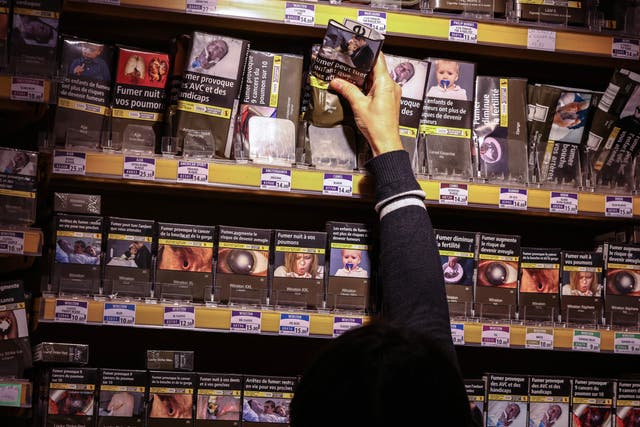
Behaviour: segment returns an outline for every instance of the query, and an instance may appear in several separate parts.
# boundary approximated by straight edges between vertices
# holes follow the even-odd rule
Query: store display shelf
[[[555,33],[555,52],[605,57],[611,57],[615,35],[592,33],[585,30],[553,26],[542,26],[508,23],[504,20],[488,20],[472,21],[477,23],[477,44],[510,48],[527,49],[529,44],[529,29],[539,28]],[[387,34],[409,38],[420,38],[446,41],[450,39],[449,28],[451,19],[465,19],[457,16],[434,14],[421,14],[416,10],[407,10],[398,11],[386,11],[386,26]],[[285,9],[287,2],[279,0],[217,0],[215,10],[207,12],[208,16],[257,21],[279,24],[285,22]],[[305,27],[326,26],[329,19],[341,20],[346,17],[356,20],[359,10],[372,10],[366,5],[345,2],[341,5],[332,5],[325,3],[308,2],[315,10],[313,24]],[[128,8],[147,9],[180,13],[186,13],[187,0],[121,0],[120,5]],[[79,12],[84,7],[95,7],[95,3],[110,3],[106,1],[93,0],[89,6],[89,0],[76,0],[65,7]],[[638,61],[631,58],[630,63]]]
[[[302,329],[288,335],[328,337],[333,337],[336,322],[363,324],[369,320],[366,316],[355,314],[340,314],[297,311],[293,309],[284,311],[246,307],[214,306],[167,303],[152,303],[137,301],[104,301],[92,299],[75,299],[68,297],[42,297],[41,322],[58,322],[65,318],[68,322],[94,324],[114,324],[113,319],[105,321],[105,304],[127,305],[127,313],[133,316],[122,315],[120,324],[124,326],[149,327],[164,327],[167,319],[167,308],[176,307],[193,307],[193,325],[181,328],[227,332],[237,331],[231,324],[232,315],[234,311],[260,313],[259,328],[252,331],[259,333],[286,334],[280,330],[283,315],[297,314],[309,317],[302,320]],[[80,302],[80,316],[71,316],[81,320],[71,320],[64,314],[60,314],[61,308],[69,305],[74,306],[73,301]]]
[[[0,75],[0,99],[6,99],[14,101],[21,101],[43,103],[49,103],[52,98],[52,81],[47,79],[25,76]]]
[[[42,254],[42,247],[44,239],[42,231],[40,229],[20,227],[16,227],[5,225],[0,225],[0,254],[5,255],[16,255],[39,256]]]
[[[0,378],[0,407],[20,407],[24,408],[32,406],[32,383],[27,380],[11,378]]]
[[[250,190],[269,192],[270,194],[319,197],[326,196],[336,197],[371,198],[373,194],[371,177],[365,173],[356,172],[331,171],[302,168],[189,159],[184,160],[147,155],[139,157],[146,159],[154,159],[153,173],[143,179],[123,178],[124,174],[125,156],[136,158],[137,156],[96,152],[81,153],[82,163],[76,172],[56,173],[56,163],[65,164],[65,156],[71,160],[74,156],[73,152],[56,151],[54,163],[54,176],[61,179],[82,177],[87,180],[107,178],[129,183],[142,183],[160,188],[178,186],[182,188],[239,188]],[[533,188],[526,189],[520,186],[477,183],[450,183],[420,178],[419,182],[426,195],[428,203],[437,204],[446,203],[440,199],[443,184],[461,187],[468,193],[466,204],[476,207],[495,209],[500,208],[501,189],[518,189],[525,190],[526,208],[512,211],[516,212],[529,211],[539,214],[550,211],[551,198],[554,192],[577,195],[577,215],[605,217],[607,196],[619,197],[618,193],[610,195],[598,193],[565,189],[557,190]],[[178,180],[178,166],[181,161],[194,161],[206,163],[208,172],[206,180],[201,182]],[[260,185],[272,168],[288,178],[283,181],[290,189],[284,191],[273,186]],[[351,189],[347,183],[345,194],[337,195],[325,188],[328,179],[337,177],[351,181]],[[636,196],[624,195],[631,204],[632,215],[627,213],[628,218],[640,216],[640,197]]]

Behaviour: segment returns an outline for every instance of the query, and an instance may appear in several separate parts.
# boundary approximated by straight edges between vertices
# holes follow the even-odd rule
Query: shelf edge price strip
[[[177,180],[178,183],[201,184],[207,184],[209,180],[209,170],[207,162],[191,161],[183,161],[181,159],[178,163]]]
[[[291,191],[291,170],[285,169],[271,168],[265,167],[261,169],[260,189],[267,190],[289,192]]]
[[[323,189],[322,194],[336,196],[351,197],[353,193],[353,175],[345,174],[325,173],[323,177]]]
[[[195,327],[195,306],[164,306],[163,326],[165,327],[182,328],[189,329]]]
[[[363,325],[363,317],[341,316],[335,316],[333,324],[333,337],[336,337],[353,328],[358,327]]]
[[[34,102],[44,102],[44,88],[45,84],[44,80],[40,79],[21,77],[11,77],[10,96],[10,100]]]
[[[499,195],[499,208],[507,209],[520,210],[527,210],[528,204],[528,193],[527,189],[519,189],[507,188],[501,187]]]
[[[549,211],[553,213],[572,214],[578,214],[578,193],[572,193],[558,192],[552,191],[550,198],[550,207]]]
[[[590,331],[575,329],[573,334],[572,345],[572,351],[600,352],[601,339],[601,335],[599,331]]]
[[[481,346],[494,347],[499,347],[506,348],[510,347],[510,326],[506,325],[482,325],[481,342]]]
[[[237,310],[232,310],[231,314],[230,331],[234,332],[245,333],[260,334],[262,331],[262,313],[259,311]]]
[[[310,314],[282,313],[281,312],[279,326],[279,335],[300,336],[309,336],[310,324]]]
[[[607,195],[605,198],[605,217],[612,217],[633,218],[633,198],[630,196],[617,196]]]
[[[87,323],[88,307],[88,302],[86,301],[57,299],[56,301],[54,321],[59,322],[82,323]]]
[[[124,156],[123,179],[153,180],[155,179],[156,165],[156,159],[147,157]]]
[[[103,324],[112,325],[117,325],[130,326],[135,324],[136,308],[136,304],[108,303],[104,303],[103,320]]]
[[[462,184],[440,183],[439,190],[439,203],[442,204],[468,206],[468,184]]]
[[[58,150],[54,150],[53,163],[53,173],[59,174],[76,175],[85,175],[86,171],[86,153],[82,152],[78,152]]]
[[[290,2],[285,2],[285,9],[284,22],[289,24],[315,26],[315,5],[302,3]]]
[[[214,15],[217,7],[217,0],[186,0],[186,5],[185,12],[188,14],[210,15]]]
[[[617,58],[633,60],[640,60],[640,39],[620,38],[616,38],[615,36],[612,40],[612,57]]]

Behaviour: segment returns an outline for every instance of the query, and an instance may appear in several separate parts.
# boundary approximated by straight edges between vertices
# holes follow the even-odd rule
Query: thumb
[[[330,81],[330,88],[336,91],[340,95],[344,97],[351,106],[352,106],[359,102],[366,97],[357,86],[345,80],[338,78],[336,78]]]

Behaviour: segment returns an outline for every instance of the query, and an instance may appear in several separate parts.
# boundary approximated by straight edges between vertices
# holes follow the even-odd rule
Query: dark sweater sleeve
[[[440,344],[444,350],[457,360],[451,338],[449,315],[444,285],[443,274],[432,225],[424,203],[424,195],[413,174],[408,153],[404,150],[386,153],[374,158],[367,163],[367,168],[376,177],[376,209],[380,215],[380,252],[379,277],[382,288],[383,308],[383,317],[394,324],[410,328],[417,332],[425,334]]]

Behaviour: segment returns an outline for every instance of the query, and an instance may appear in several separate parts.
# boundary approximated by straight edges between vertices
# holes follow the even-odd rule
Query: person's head
[[[315,277],[317,275],[318,267],[318,259],[317,255],[305,253],[285,253],[285,267],[288,272],[293,272],[298,275],[303,275],[308,273]]]
[[[131,255],[135,255],[137,253],[138,249],[137,245],[134,243],[133,243],[129,245],[129,251]]]
[[[85,252],[86,254],[90,256],[95,257],[97,256],[97,252],[94,246],[90,245],[86,247]]]
[[[40,19],[36,17],[27,17],[23,16],[22,19],[23,29],[22,33],[23,37],[31,39],[39,43],[44,44],[50,42],[55,33],[52,26],[46,23]]]
[[[276,405],[275,412],[276,414],[282,417],[287,417],[286,410],[282,405],[278,405],[277,407]]]
[[[209,68],[213,66],[219,62],[223,58],[227,55],[229,49],[228,45],[225,41],[220,39],[216,39],[207,44],[201,53],[198,58],[203,68]]]
[[[86,245],[83,241],[79,240],[78,240],[74,242],[74,253],[79,254],[84,253],[86,249]]]
[[[354,52],[358,49],[366,45],[367,43],[366,39],[362,36],[358,35],[354,35],[348,42],[348,49],[349,53],[353,53]]]
[[[594,293],[597,291],[596,273],[587,271],[571,271],[570,274],[570,284],[573,289],[583,293],[590,291]]]
[[[14,156],[13,159],[13,164],[15,169],[19,169],[27,165],[30,161],[29,157],[27,153],[21,151],[17,151]]]
[[[415,68],[410,62],[406,61],[395,66],[393,76],[396,83],[402,85],[409,81],[413,77],[415,73]]]
[[[86,42],[81,44],[81,52],[83,57],[87,59],[94,59],[98,57],[102,53],[103,49],[103,45]]]
[[[263,405],[263,409],[265,414],[274,414],[275,412],[275,402],[271,400],[266,400]]]
[[[358,267],[361,262],[362,252],[361,250],[346,249],[342,249],[341,252],[342,256],[342,260],[344,267],[350,270]]]
[[[460,67],[458,62],[447,60],[436,60],[435,63],[437,80],[437,84],[445,89],[449,87],[454,85],[457,81],[459,77],[459,71]]]
[[[461,375],[455,362],[455,355],[444,351],[441,344],[426,335],[387,323],[375,321],[365,326],[350,330],[329,344],[305,372],[295,392],[289,410],[291,427],[326,427],[327,417],[318,416],[321,412],[318,405],[330,396],[333,401],[350,403],[332,407],[330,426],[335,427],[367,426],[371,427],[417,425],[415,411],[389,411],[389,403],[397,400],[398,390],[410,390],[415,388],[415,384],[420,384],[420,393],[410,393],[403,395],[403,408],[424,408],[429,421],[418,423],[424,425],[466,427],[472,425],[469,404]],[[425,409],[425,401],[429,403],[430,410]]]
[[[520,408],[518,404],[514,403],[509,403],[504,410],[500,416],[499,419],[505,427],[511,425],[515,419],[519,416],[520,412]]]
[[[459,258],[455,256],[449,256],[447,262],[448,266],[452,268],[455,268],[458,263]]]
[[[562,409],[559,405],[555,404],[549,407],[546,412],[545,416],[548,422],[549,426],[556,421],[557,421],[562,414]]]

